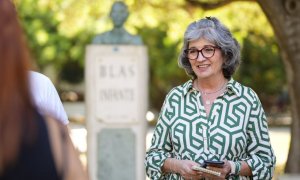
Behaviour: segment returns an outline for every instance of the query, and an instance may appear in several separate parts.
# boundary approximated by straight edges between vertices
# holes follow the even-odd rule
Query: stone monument
[[[146,126],[146,121],[145,117],[148,106],[148,63],[147,48],[144,46],[140,37],[129,33],[125,30],[123,26],[129,14],[126,5],[122,2],[115,2],[112,7],[110,14],[113,21],[114,27],[111,31],[105,32],[95,36],[91,44],[86,47],[85,68],[85,77],[86,91],[85,95],[86,107],[86,112],[88,152],[88,166],[91,180],[145,180],[144,162],[146,143],[145,144]]]

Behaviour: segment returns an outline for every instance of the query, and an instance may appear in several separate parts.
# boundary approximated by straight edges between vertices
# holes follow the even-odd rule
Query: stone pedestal
[[[148,65],[147,50],[145,46],[125,45],[88,45],[86,51],[85,74],[86,92],[85,96],[86,106],[88,154],[88,167],[91,180],[141,180],[145,179],[144,160],[145,148],[146,121],[145,117],[148,105]]]

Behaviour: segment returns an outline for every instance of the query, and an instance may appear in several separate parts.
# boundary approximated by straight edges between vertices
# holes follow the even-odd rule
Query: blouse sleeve
[[[254,100],[253,105],[251,110],[250,119],[248,127],[248,134],[249,136],[247,149],[249,156],[249,158],[245,160],[252,170],[253,179],[272,179],[273,174],[275,166],[276,158],[272,149],[269,136],[267,120],[266,119],[265,113],[259,100],[256,94],[254,92]]]
[[[172,153],[172,144],[170,138],[170,122],[174,114],[171,107],[170,102],[167,97],[162,107],[158,120],[158,122],[155,128],[151,143],[151,148],[147,151],[146,155],[145,160],[146,173],[151,180],[162,179],[166,179],[164,178],[170,174],[163,174],[161,169],[165,161],[168,157],[173,157]]]

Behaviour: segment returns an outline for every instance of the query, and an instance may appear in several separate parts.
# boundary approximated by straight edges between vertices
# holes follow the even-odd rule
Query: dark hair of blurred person
[[[29,54],[21,28],[18,19],[16,11],[11,1],[7,0],[0,0],[0,57],[1,55],[0,64],[0,126],[0,171],[1,171],[11,163],[16,160],[23,132],[23,127],[27,125],[28,131],[28,139],[33,139],[36,131],[32,119],[34,112],[34,108],[30,96],[28,77],[29,61]]]
[[[13,3],[11,0],[0,0],[0,81],[0,175],[0,180],[18,179],[43,180],[78,179],[83,180],[88,178],[82,166],[77,153],[68,134],[67,128],[56,120],[46,117],[42,117],[38,112],[31,99],[30,86],[28,75],[29,75],[30,57],[25,38],[18,20],[17,12]]]

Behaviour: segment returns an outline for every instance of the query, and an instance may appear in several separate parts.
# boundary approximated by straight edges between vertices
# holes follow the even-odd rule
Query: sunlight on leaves
[[[39,45],[43,45],[47,43],[45,42],[47,42],[49,38],[48,33],[43,30],[44,29],[40,29],[36,32],[36,35],[37,43],[38,41]]]

